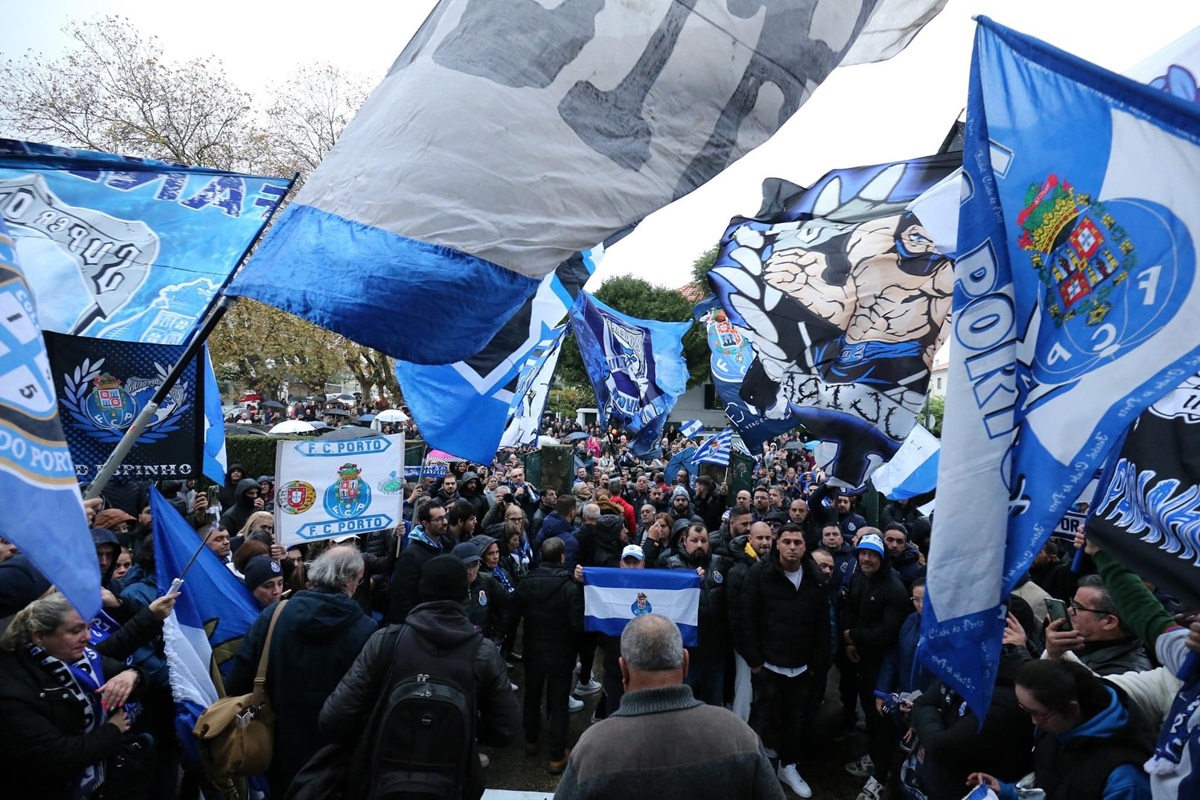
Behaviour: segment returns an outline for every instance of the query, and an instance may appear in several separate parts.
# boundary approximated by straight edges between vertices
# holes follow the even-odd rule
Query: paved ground
[[[833,741],[831,736],[840,708],[836,693],[836,671],[832,672],[833,689],[817,718],[817,742],[812,764],[800,771],[813,790],[814,797],[823,800],[854,800],[864,781],[845,772],[844,764],[866,751],[866,735],[859,731],[843,741]],[[513,743],[503,750],[482,748],[492,761],[485,773],[487,788],[534,792],[544,792],[547,797],[553,794],[559,778],[547,773],[548,757],[544,752],[535,759],[524,756],[524,737],[519,733]],[[573,744],[585,729],[601,695],[597,694],[585,699],[585,710],[572,714],[568,743]],[[517,664],[511,673],[514,681],[521,688],[518,693],[519,702],[523,702],[523,673],[521,665]],[[597,653],[596,670],[600,669],[601,655]],[[790,799],[794,795],[785,787],[785,793]]]

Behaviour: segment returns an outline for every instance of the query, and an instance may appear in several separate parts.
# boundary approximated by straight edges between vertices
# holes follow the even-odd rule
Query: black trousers
[[[549,720],[547,743],[551,760],[561,760],[566,746],[569,720],[569,709],[568,705],[571,688],[573,664],[550,667],[526,659],[524,663],[525,670],[524,725],[526,741],[535,744],[540,737],[542,697],[544,693]]]
[[[751,712],[752,719],[762,726],[762,737],[765,745],[777,751],[780,765],[797,764],[806,752],[812,752],[812,705],[809,698],[814,690],[812,674],[808,671],[794,677],[786,677],[763,667],[752,679],[754,694]]]

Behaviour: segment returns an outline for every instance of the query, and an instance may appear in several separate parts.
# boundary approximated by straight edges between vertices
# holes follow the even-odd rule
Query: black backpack
[[[461,799],[475,759],[474,738],[475,709],[474,660],[482,637],[477,633],[455,648],[440,652],[406,625],[397,636],[388,695],[381,697],[378,721],[367,761],[365,797],[373,800]]]

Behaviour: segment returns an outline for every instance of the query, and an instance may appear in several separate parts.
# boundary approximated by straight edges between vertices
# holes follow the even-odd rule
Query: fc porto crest
[[[324,509],[332,516],[339,519],[350,519],[362,515],[371,504],[371,489],[361,476],[361,470],[357,464],[347,462],[338,468],[338,479],[326,489],[324,497]]]
[[[280,507],[287,514],[301,514],[309,510],[314,504],[317,494],[315,487],[306,481],[292,480],[280,487],[277,496],[280,500]]]
[[[647,596],[644,592],[639,592],[631,607],[632,614],[636,617],[652,613],[653,608]]]
[[[84,358],[74,369],[63,374],[63,389],[60,402],[72,421],[89,436],[102,442],[118,442],[165,381],[168,370],[165,364],[154,363],[152,377],[129,375],[122,377],[105,368],[106,357],[97,359]],[[180,428],[185,414],[191,407],[188,384],[182,381],[174,386],[163,400],[137,443],[146,444],[158,441]]]
[[[121,431],[128,427],[135,419],[137,406],[133,399],[122,387],[122,381],[105,372],[92,380],[93,388],[84,401],[84,407],[90,420],[97,426],[105,430]]]

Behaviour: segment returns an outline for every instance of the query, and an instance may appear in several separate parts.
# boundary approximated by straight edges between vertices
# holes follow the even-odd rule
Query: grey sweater
[[[727,709],[701,704],[686,685],[636,691],[623,695],[620,707],[612,716],[585,731],[572,753],[555,795],[555,799],[634,797],[652,797],[656,800],[693,800],[698,797],[720,797],[724,800],[743,798],[783,800],[783,791],[754,731]]]

